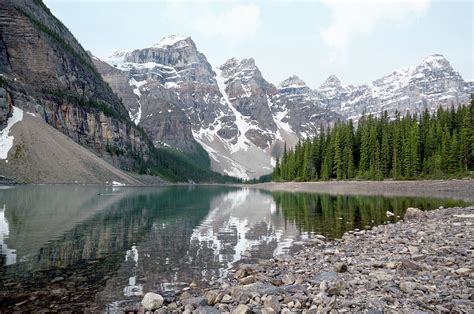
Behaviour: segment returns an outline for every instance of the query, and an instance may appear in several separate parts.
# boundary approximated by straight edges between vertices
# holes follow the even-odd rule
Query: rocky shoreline
[[[340,239],[329,240],[319,235],[305,242],[297,253],[291,256],[280,256],[254,264],[241,264],[236,266],[226,278],[215,282],[206,291],[199,291],[192,285],[176,296],[163,296],[153,293],[146,293],[140,311],[153,310],[157,313],[305,313],[350,312],[381,313],[418,313],[435,312],[472,313],[474,308],[474,239],[473,235],[474,207],[441,209],[426,212],[408,209],[404,221],[375,227],[371,229],[349,231]]]

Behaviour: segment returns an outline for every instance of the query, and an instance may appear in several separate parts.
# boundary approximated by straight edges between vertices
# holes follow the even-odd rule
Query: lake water
[[[69,309],[116,310],[135,306],[141,299],[141,294],[151,291],[158,292],[170,297],[193,282],[204,288],[207,282],[224,277],[235,262],[245,259],[268,258],[278,254],[286,254],[302,239],[322,234],[328,237],[340,237],[344,231],[397,221],[407,207],[418,207],[424,209],[466,205],[461,201],[410,197],[336,196],[302,193],[276,192],[272,193],[252,189],[215,186],[152,187],[148,188],[122,187],[60,186],[19,186],[15,187],[0,187],[0,312],[16,309]],[[386,210],[393,212],[395,216],[387,218]]]

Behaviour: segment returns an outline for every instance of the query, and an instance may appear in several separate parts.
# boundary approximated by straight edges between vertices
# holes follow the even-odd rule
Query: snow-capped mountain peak
[[[341,82],[335,75],[331,75],[326,79],[324,83],[320,86],[318,91],[322,99],[337,99],[341,96],[340,95],[346,92],[346,89],[342,86]]]
[[[340,81],[338,77],[334,75],[330,75],[324,82],[320,87],[319,89],[338,88],[342,87],[341,81]]]
[[[192,38],[178,34],[174,35],[173,35],[162,38],[157,44],[153,45],[152,49],[153,48],[159,48],[164,49],[168,47],[175,46],[177,47],[175,48],[181,48],[186,46],[190,43],[187,42],[192,40],[190,39]]]
[[[243,71],[248,72],[246,73],[252,72],[258,69],[255,64],[255,60],[252,58],[245,58],[240,60],[234,57],[232,58],[227,60],[225,63],[218,67],[220,69],[229,73],[237,74]]]
[[[299,88],[306,87],[306,83],[302,80],[296,75],[293,75],[283,81],[278,85],[278,89],[297,88]]]
[[[110,65],[116,66],[119,64],[123,63],[127,54],[131,51],[128,50],[118,50],[113,53],[108,57],[105,59],[107,63],[112,64]]]
[[[451,66],[449,62],[443,55],[439,54],[434,54],[425,58],[422,63],[428,65],[433,68],[446,68],[444,67],[450,68]]]
[[[112,59],[114,59],[123,58],[125,54],[126,54],[130,51],[126,50],[119,50],[117,51],[116,51],[111,55],[107,58]]]

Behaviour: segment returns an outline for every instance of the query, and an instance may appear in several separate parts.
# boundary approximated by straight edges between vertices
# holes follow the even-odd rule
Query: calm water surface
[[[407,207],[417,207],[428,210],[442,206],[464,206],[463,201],[405,197],[392,198],[368,196],[332,196],[306,193],[266,192],[250,189],[211,186],[143,188],[72,186],[21,186],[0,188],[0,310],[27,309],[76,309],[117,310],[136,305],[142,294],[151,291],[160,292],[169,297],[193,281],[203,287],[211,280],[217,280],[226,274],[233,264],[244,258],[268,258],[274,255],[288,253],[298,240],[320,234],[330,237],[338,237],[348,230],[397,221]],[[386,210],[396,213],[394,217],[387,218]]]

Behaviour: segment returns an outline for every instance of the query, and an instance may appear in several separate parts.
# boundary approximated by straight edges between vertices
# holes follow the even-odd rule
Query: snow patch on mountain
[[[130,52],[127,50],[119,50],[121,51],[116,51],[111,55],[105,59],[106,62],[115,67],[120,64],[124,63],[124,62],[126,55]]]
[[[278,129],[275,135],[276,139],[282,141],[286,141],[285,137],[282,135],[282,131],[284,131],[288,134],[295,134],[291,127],[287,122],[283,122],[282,120],[286,117],[288,113],[288,109],[286,108],[281,108],[281,111],[275,111],[273,114],[273,119],[276,124],[278,127]],[[273,103],[271,99],[267,96],[267,100],[269,108],[273,110]]]
[[[231,109],[236,119],[235,123],[238,129],[238,134],[237,143],[230,145],[230,149],[231,153],[241,150],[247,151],[249,145],[249,141],[245,135],[246,133],[251,127],[240,112],[235,108],[230,101],[225,88],[225,80],[222,76],[222,71],[219,69],[215,69],[216,75],[216,81],[223,100],[227,106]]]
[[[162,38],[157,44],[153,45],[153,48],[159,48],[164,49],[170,46],[172,46],[176,45],[176,44],[186,40],[188,37],[182,35],[176,34],[177,35],[173,35]]]
[[[129,111],[129,115],[132,121],[137,125],[138,125],[141,119],[142,115],[142,108],[140,100],[141,95],[140,88],[142,86],[146,84],[147,82],[146,80],[138,82],[132,77],[129,81],[129,85],[133,87],[134,87],[133,92],[138,98],[137,99],[138,108],[136,112],[132,114],[132,111]]]
[[[10,131],[13,126],[18,122],[22,121],[23,117],[23,110],[17,107],[13,106],[13,110],[12,117],[8,118],[7,125],[4,129],[0,131],[0,159],[8,162],[7,157],[8,159],[8,154],[10,150],[13,146],[14,140],[14,136],[10,135]]]
[[[306,87],[306,83],[297,76],[296,75],[292,75],[294,76],[291,76],[279,84],[278,87],[279,90],[291,89],[298,88],[302,88]]]

